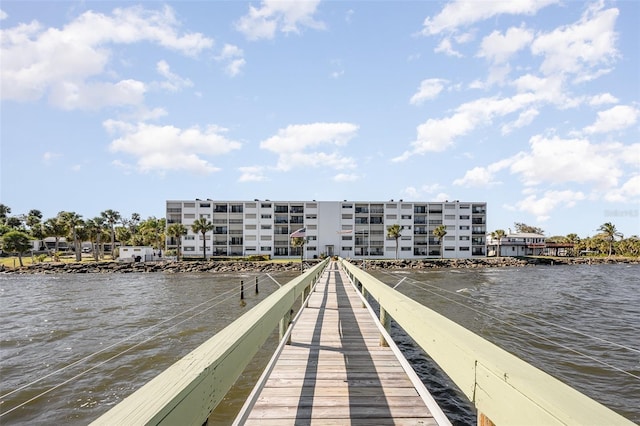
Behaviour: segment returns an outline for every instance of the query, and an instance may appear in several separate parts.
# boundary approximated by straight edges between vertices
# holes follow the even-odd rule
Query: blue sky
[[[549,235],[594,235],[601,224],[612,221],[625,236],[640,234],[640,2],[527,0],[499,2],[371,1],[315,1],[45,2],[4,0],[0,5],[1,43],[1,202],[18,214],[39,208],[47,219],[66,209],[90,218],[107,209],[163,218],[166,199],[285,200],[324,200],[487,201],[489,230],[512,228],[515,221],[540,226]]]

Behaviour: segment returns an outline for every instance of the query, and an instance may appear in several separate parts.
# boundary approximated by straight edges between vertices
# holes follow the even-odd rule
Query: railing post
[[[390,317],[382,306],[380,306],[380,322],[386,331],[389,332],[390,330]],[[380,336],[380,346],[387,347],[390,345],[388,343],[382,334]]]
[[[361,286],[361,291],[363,298],[362,304],[362,308],[366,308],[366,305],[365,300],[367,296],[367,292],[365,287],[363,286]]]
[[[294,310],[290,310],[280,321],[279,326],[279,340],[282,340],[284,337],[291,322],[291,318],[293,311]],[[290,334],[287,343],[288,345],[291,341],[291,337]]]

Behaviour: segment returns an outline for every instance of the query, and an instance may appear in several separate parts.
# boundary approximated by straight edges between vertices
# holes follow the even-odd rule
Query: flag
[[[290,235],[291,238],[301,238],[306,236],[306,228],[302,228],[297,230],[291,234]]]

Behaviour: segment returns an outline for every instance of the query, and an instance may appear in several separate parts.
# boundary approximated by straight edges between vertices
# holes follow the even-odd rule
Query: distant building
[[[546,236],[534,233],[516,233],[514,234],[509,234],[499,240],[487,235],[487,248],[490,256],[495,256],[499,247],[500,252],[498,256],[539,256],[544,254],[546,243],[545,245]]]
[[[276,258],[299,257],[301,248],[292,246],[290,234],[305,227],[304,258],[338,255],[347,258],[394,258],[396,254],[396,240],[387,238],[387,227],[399,224],[402,230],[397,249],[398,258],[406,259],[432,257],[438,259],[441,255],[445,258],[461,258],[484,257],[486,253],[486,202],[415,202],[393,201],[381,202],[359,201],[278,201],[263,200],[243,201],[197,200],[170,200],[166,202],[166,224],[183,223],[189,231],[181,240],[181,253],[188,258],[202,256],[205,243],[207,256],[228,256],[268,255]],[[213,223],[214,228],[202,241],[202,235],[193,233],[190,226],[198,218],[205,218]],[[446,225],[447,234],[441,245],[432,232],[438,225]],[[166,249],[177,249],[177,241],[169,236]]]

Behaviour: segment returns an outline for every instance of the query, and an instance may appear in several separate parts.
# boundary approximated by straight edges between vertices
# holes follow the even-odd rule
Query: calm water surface
[[[0,424],[87,424],[279,288],[267,275],[178,274],[146,274],[72,275],[0,275]],[[392,286],[401,281],[397,289],[551,374],[639,424],[640,419],[640,266],[616,265],[573,266],[385,273],[374,270],[374,275]],[[393,330],[396,340],[455,424],[474,424],[474,412],[423,353],[398,329]],[[230,424],[277,343],[275,334],[210,420],[212,424]],[[271,274],[280,284],[288,281],[297,273]],[[239,280],[245,280],[246,306],[239,301]],[[255,277],[259,279],[260,294],[254,294]]]

